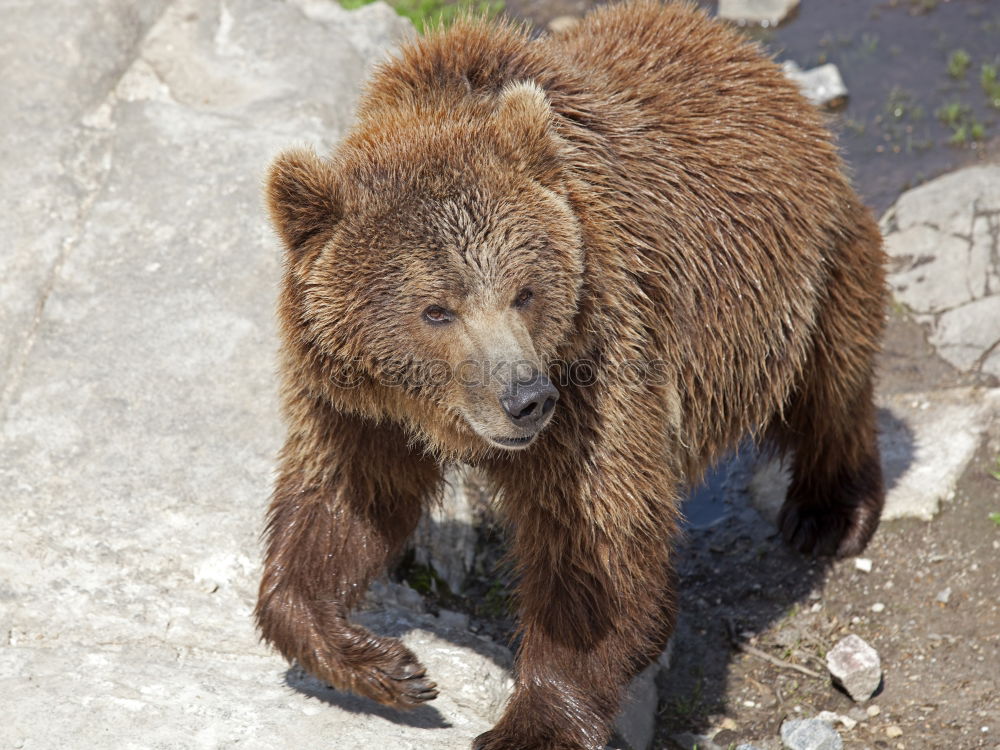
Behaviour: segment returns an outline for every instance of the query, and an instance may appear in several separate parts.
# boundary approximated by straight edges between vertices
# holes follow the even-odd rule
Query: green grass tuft
[[[947,63],[947,71],[950,76],[955,79],[960,79],[964,78],[971,64],[971,59],[968,53],[962,49],[957,49],[952,52],[949,57]]]
[[[398,14],[411,20],[419,34],[441,25],[447,27],[465,13],[475,16],[484,16],[490,18],[497,16],[504,8],[503,0],[459,0],[453,3],[446,0],[387,0]],[[357,9],[375,0],[338,0],[343,8],[350,10]]]
[[[984,64],[981,69],[980,82],[982,88],[988,99],[991,106],[996,109],[1000,109],[1000,71],[997,64]]]
[[[944,105],[936,110],[935,115],[944,125],[951,129],[952,133],[948,141],[952,145],[963,145],[971,140],[975,141],[982,140],[985,136],[985,126],[976,120],[970,107],[958,101],[955,101]]]

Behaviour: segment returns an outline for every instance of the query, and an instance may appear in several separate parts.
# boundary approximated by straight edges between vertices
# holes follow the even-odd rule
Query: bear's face
[[[549,128],[549,106],[537,89],[523,84],[503,92],[489,111],[468,113],[422,127],[382,124],[387,132],[373,133],[370,126],[347,140],[332,163],[298,151],[282,156],[272,170],[269,194],[273,218],[287,245],[290,276],[300,291],[298,315],[315,345],[359,376],[403,391],[422,406],[432,402],[434,410],[414,409],[420,416],[414,426],[434,446],[452,446],[468,439],[470,431],[494,448],[516,449],[528,446],[554,415],[559,394],[545,374],[573,329],[582,279],[583,262],[578,223],[560,184],[557,143]]]

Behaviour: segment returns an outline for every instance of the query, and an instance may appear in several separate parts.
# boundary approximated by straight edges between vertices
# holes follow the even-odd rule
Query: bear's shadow
[[[806,558],[786,548],[773,524],[752,506],[747,487],[759,454],[746,445],[708,473],[704,482],[691,490],[683,508],[690,522],[677,549],[680,613],[672,641],[670,666],[659,678],[660,713],[670,732],[704,732],[710,728],[709,715],[724,712],[731,661],[740,653],[736,643],[763,632],[788,616],[793,607],[815,605],[812,595],[820,589],[833,563],[829,558]],[[350,713],[373,715],[397,724],[425,729],[449,728],[453,725],[430,703],[408,712],[385,707],[367,699],[338,691],[293,666],[284,674],[287,687]],[[913,432],[889,411],[879,411],[880,432],[891,441],[891,458],[884,466],[886,490],[890,490],[914,460]],[[495,648],[465,634],[432,628],[437,635],[473,650],[507,669],[511,667]],[[383,619],[367,623],[376,633],[398,637],[412,628],[428,626],[409,618]],[[449,691],[447,683],[438,688]]]
[[[363,714],[379,718],[396,724],[423,729],[446,729],[452,726],[432,704],[426,704],[409,711],[402,711],[383,705],[364,697],[339,691],[307,673],[300,667],[296,665],[285,671],[284,679],[285,685],[297,692],[331,706],[353,714]]]
[[[765,632],[773,636],[784,627],[776,627],[794,610],[823,606],[819,594],[835,562],[830,558],[809,558],[788,549],[769,517],[782,498],[758,498],[752,503],[748,483],[759,456],[753,448],[745,447],[710,472],[704,484],[691,492],[684,508],[687,517],[699,520],[690,526],[678,552],[680,612],[672,644],[670,667],[659,678],[662,721],[670,733],[703,734],[716,724],[737,691],[729,689],[733,660],[741,654],[739,644]],[[915,454],[913,433],[904,422],[884,408],[879,414],[885,488],[890,491],[913,462]],[[754,692],[768,694],[777,701],[759,708],[772,713],[776,724],[782,718],[781,698],[767,686],[754,685]],[[826,676],[826,670],[819,663],[808,663],[808,667]],[[771,508],[760,513],[754,506],[758,503]]]

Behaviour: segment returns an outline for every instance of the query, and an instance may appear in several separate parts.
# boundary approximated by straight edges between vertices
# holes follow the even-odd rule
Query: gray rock
[[[779,24],[789,16],[799,5],[799,0],[719,0],[717,16],[721,18],[743,24],[756,24],[764,26],[771,26]]]
[[[1000,342],[1000,294],[993,294],[941,313],[936,322],[928,339],[942,357],[961,371],[978,369],[1000,377],[1000,370],[991,371],[992,365],[978,367],[983,361],[984,356]]]
[[[735,750],[762,750],[755,745],[748,743],[742,743],[736,746]]]
[[[826,655],[827,666],[835,683],[839,685],[857,702],[867,701],[878,688],[882,679],[882,673],[879,655],[875,649],[857,635],[852,634],[839,641]]]
[[[474,568],[478,529],[483,515],[487,512],[488,496],[484,487],[471,469],[451,470],[447,475],[446,486],[441,502],[428,509],[421,521],[411,541],[415,554],[415,559],[419,564],[431,566],[453,592],[459,593],[467,577]]]
[[[617,742],[612,742],[611,748],[629,748],[629,750],[646,750],[651,746],[656,727],[658,696],[655,679],[661,670],[661,664],[654,662],[635,678],[628,688],[624,705],[615,722],[615,730]]]
[[[838,68],[831,63],[807,70],[802,70],[794,61],[786,61],[782,66],[785,75],[796,83],[805,97],[816,106],[821,108],[834,109],[842,105],[848,97],[848,91],[843,81]]]
[[[781,724],[780,733],[783,744],[790,750],[842,750],[843,746],[842,738],[827,722],[817,719],[803,719],[801,720],[787,720]]]

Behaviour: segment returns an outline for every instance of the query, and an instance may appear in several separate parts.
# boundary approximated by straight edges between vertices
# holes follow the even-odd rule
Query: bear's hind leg
[[[803,378],[773,434],[784,451],[794,454],[791,485],[779,516],[779,527],[788,545],[806,554],[854,556],[863,550],[876,529],[884,503],[884,490],[877,438],[876,411],[873,399],[874,359],[884,325],[885,294],[880,235],[869,219],[859,226],[861,236],[840,255],[831,268],[827,298],[818,318],[810,361]]]
[[[870,386],[845,406],[834,426],[821,424],[831,416],[817,406],[799,404],[792,419],[796,441],[792,466],[792,481],[777,521],[783,537],[790,546],[805,554],[846,557],[858,554],[864,549],[877,527],[884,502],[884,492],[878,447],[876,440],[875,412]]]

